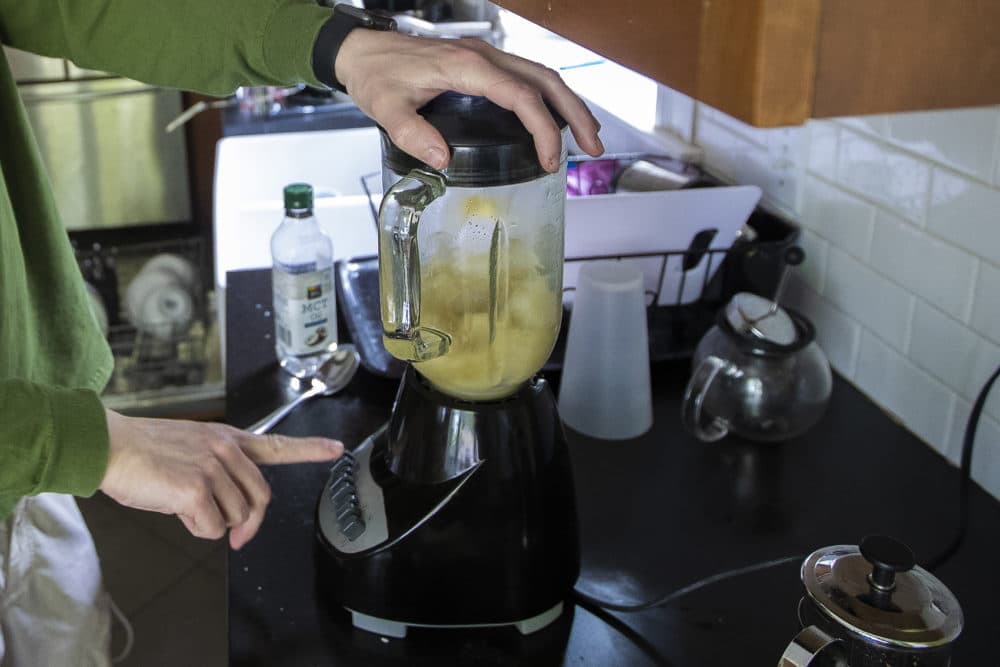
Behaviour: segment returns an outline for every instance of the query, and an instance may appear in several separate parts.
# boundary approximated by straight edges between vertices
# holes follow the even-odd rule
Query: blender
[[[350,612],[354,627],[402,638],[410,627],[464,627],[512,625],[526,635],[558,619],[579,572],[579,550],[573,481],[564,433],[548,383],[536,374],[552,352],[561,322],[566,158],[565,141],[559,171],[549,174],[539,164],[531,136],[514,114],[480,97],[445,92],[420,109],[421,115],[440,131],[450,147],[451,161],[444,171],[436,171],[402,151],[382,132],[384,194],[379,214],[379,267],[383,344],[393,356],[408,362],[388,422],[335,464],[317,505],[318,569],[329,597]]]

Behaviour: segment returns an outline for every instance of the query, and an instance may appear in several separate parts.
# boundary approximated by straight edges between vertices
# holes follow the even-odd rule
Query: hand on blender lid
[[[344,40],[335,58],[335,77],[350,94],[359,108],[385,128],[394,143],[405,151],[437,169],[444,169],[449,163],[449,148],[439,132],[416,113],[418,109],[443,92],[452,91],[486,97],[498,105],[515,113],[533,136],[540,164],[552,173],[559,168],[561,136],[555,120],[546,107],[546,102],[567,121],[579,146],[595,158],[605,151],[598,135],[600,125],[583,102],[562,80],[558,73],[537,63],[500,51],[478,39],[433,39],[369,30],[352,30]]]

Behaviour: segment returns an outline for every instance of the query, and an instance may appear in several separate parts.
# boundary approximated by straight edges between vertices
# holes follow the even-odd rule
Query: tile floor
[[[196,665],[200,667],[221,667],[227,664],[226,542],[199,540],[191,536],[176,517],[124,508],[100,493],[89,499],[79,499],[78,503],[94,538],[101,561],[106,586],[119,607],[132,623],[134,630],[134,645],[128,657],[118,665],[125,667],[174,667],[178,665]],[[112,654],[118,654],[124,645],[124,634],[119,623],[115,622],[112,638]]]

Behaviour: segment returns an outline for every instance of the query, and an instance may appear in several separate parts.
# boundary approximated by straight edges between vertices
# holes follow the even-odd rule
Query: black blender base
[[[567,446],[552,394],[544,380],[534,380],[518,394],[499,403],[456,402],[428,389],[410,368],[405,374],[390,421],[335,465],[317,505],[317,576],[323,596],[350,613],[355,627],[388,636],[404,637],[409,627],[454,628],[513,626],[525,635],[559,619],[580,570],[574,490]]]
[[[401,639],[406,637],[408,628],[413,627],[442,629],[485,628],[511,626],[515,628],[523,635],[528,635],[547,627],[559,618],[564,608],[564,603],[560,602],[548,610],[532,617],[519,621],[500,623],[456,624],[440,625],[420,623],[410,623],[403,621],[380,618],[344,607],[351,615],[353,627],[383,636]]]

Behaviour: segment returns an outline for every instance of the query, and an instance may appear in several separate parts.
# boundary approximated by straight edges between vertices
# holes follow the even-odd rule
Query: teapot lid
[[[752,293],[742,292],[735,295],[726,306],[725,317],[734,331],[747,338],[758,341],[764,341],[781,346],[791,346],[799,336],[796,327],[786,311],[772,301]]]
[[[801,568],[801,578],[810,597],[825,614],[851,632],[877,643],[912,649],[925,649],[949,644],[957,638],[963,628],[963,615],[957,599],[943,583],[928,571],[916,565],[912,552],[901,542],[886,536],[870,536],[862,540],[860,547],[851,545],[832,546],[817,550],[806,559]]]
[[[450,185],[473,187],[505,185],[529,181],[548,174],[538,160],[533,138],[515,113],[501,107],[484,97],[451,92],[440,94],[418,110],[419,114],[440,132],[448,145],[451,153],[449,166],[442,172]],[[406,153],[391,141],[381,126],[383,157],[386,166],[398,174],[405,174],[415,168],[430,169],[427,165]],[[548,107],[559,129],[564,129],[568,124],[555,110]]]

